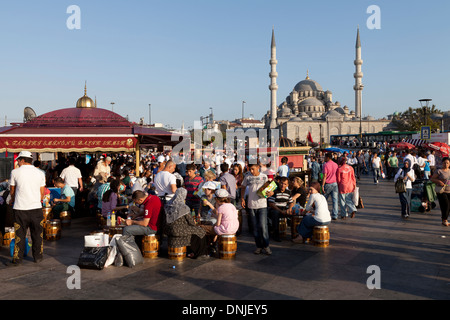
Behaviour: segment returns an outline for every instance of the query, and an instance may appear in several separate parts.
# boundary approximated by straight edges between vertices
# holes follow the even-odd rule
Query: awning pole
[[[140,175],[140,169],[139,171],[140,163],[140,144],[138,140],[136,143],[136,150],[135,154],[136,154],[135,158],[136,165],[135,176],[137,179]]]

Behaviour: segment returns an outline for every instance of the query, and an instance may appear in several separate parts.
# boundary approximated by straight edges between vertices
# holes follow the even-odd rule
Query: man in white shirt
[[[432,152],[429,152],[427,159],[428,159],[430,167],[431,172],[431,176],[434,172],[436,163],[435,162],[435,151],[430,151]]]
[[[167,201],[171,199],[177,190],[176,179],[175,175],[173,173],[176,168],[176,163],[170,160],[166,164],[164,170],[159,172],[154,179],[153,185],[155,188],[156,195],[163,201],[163,205]]]
[[[111,171],[110,164],[112,160],[112,158],[108,156],[104,159],[103,159],[98,162],[93,175],[96,179],[100,180],[101,177],[99,177],[101,174],[102,173],[106,174],[106,178],[107,178],[111,175]]]
[[[43,219],[42,202],[41,202],[44,197],[45,187],[45,175],[38,169],[32,165],[33,158],[31,153],[27,151],[21,151],[17,159],[19,168],[12,170],[10,182],[10,194],[11,198],[10,203],[13,207],[14,217],[15,239],[15,244],[13,258],[11,264],[16,266],[21,264],[24,255],[26,242],[25,241],[28,228],[30,228],[32,244],[32,254],[35,262],[40,262],[43,258],[43,227],[41,223]]]
[[[82,176],[81,171],[76,167],[75,166],[75,158],[70,157],[72,158],[69,158],[69,166],[62,170],[60,177],[64,180],[65,184],[66,185],[70,186],[74,192],[75,196],[77,193],[78,187],[81,193],[83,191],[83,187]]]

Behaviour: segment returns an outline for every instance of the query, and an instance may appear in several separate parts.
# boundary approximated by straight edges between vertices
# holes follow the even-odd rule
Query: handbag
[[[81,268],[90,269],[102,270],[109,255],[110,250],[111,246],[105,246],[103,247],[85,247],[81,253],[79,257],[77,265]]]
[[[402,178],[398,178],[396,182],[395,183],[395,189],[396,193],[402,193],[406,192],[406,184]]]
[[[436,191],[437,194],[441,194],[444,193],[445,190],[447,186],[447,184],[444,184],[444,186],[438,188],[441,188]]]

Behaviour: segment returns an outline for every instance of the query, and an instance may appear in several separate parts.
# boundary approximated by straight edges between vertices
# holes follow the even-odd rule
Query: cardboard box
[[[276,185],[275,181],[267,181],[258,191],[258,195],[261,197],[265,198],[269,197],[267,195],[268,192],[272,192],[276,190],[277,188],[277,183]]]

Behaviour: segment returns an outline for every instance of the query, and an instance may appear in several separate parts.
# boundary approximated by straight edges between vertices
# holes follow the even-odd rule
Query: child
[[[246,187],[248,187],[248,211],[257,248],[254,253],[260,255],[263,251],[269,255],[272,253],[269,247],[269,239],[268,224],[267,220],[268,216],[267,199],[259,196],[258,191],[268,180],[267,175],[261,173],[259,164],[251,163],[249,167],[250,174],[246,175],[242,183],[241,196],[241,203],[243,208],[246,208],[245,197]],[[267,194],[270,197],[273,193]]]
[[[213,242],[216,242],[219,235],[235,234],[239,227],[238,212],[235,206],[230,203],[230,194],[224,189],[218,189],[215,193],[216,198],[217,216],[217,220],[214,226],[200,225],[206,230],[208,235],[214,235]]]
[[[214,225],[217,220],[215,217],[217,212],[215,207],[216,203],[216,200],[214,196],[214,193],[216,189],[216,185],[212,182],[208,180],[202,187],[204,194],[201,198],[200,217],[203,221],[205,221],[209,224]]]
[[[53,182],[56,188],[61,188],[61,198],[56,198],[52,200],[56,205],[52,208],[53,218],[58,219],[61,212],[66,211],[73,210],[75,206],[75,195],[73,190],[70,186],[66,185],[61,177],[56,177]]]

